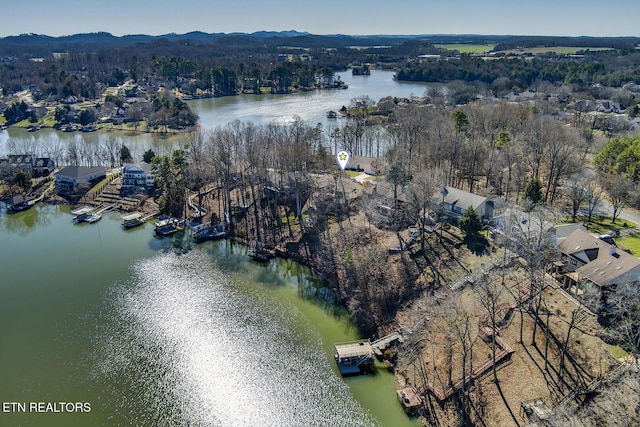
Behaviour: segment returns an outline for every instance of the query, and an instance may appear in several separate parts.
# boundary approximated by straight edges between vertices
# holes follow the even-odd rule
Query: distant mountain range
[[[88,33],[57,37],[37,34],[25,34],[0,38],[0,55],[16,55],[20,54],[43,55],[53,52],[82,51],[109,48],[118,48],[164,40],[171,42],[186,41],[205,44],[223,41],[229,45],[236,43],[259,43],[267,47],[281,46],[302,47],[306,48],[315,47],[380,46],[399,44],[409,40],[422,40],[437,44],[465,43],[470,44],[500,44],[529,47],[533,45],[546,46],[560,46],[564,45],[602,47],[632,47],[640,43],[640,37],[561,37],[537,36],[483,35],[464,34],[460,35],[437,34],[433,35],[316,35],[305,32],[291,31],[262,31],[251,33],[208,33],[197,31],[181,34],[172,33],[156,36],[140,34],[116,36],[106,32]]]

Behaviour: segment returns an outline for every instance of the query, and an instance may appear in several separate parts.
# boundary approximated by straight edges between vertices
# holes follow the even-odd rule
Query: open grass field
[[[452,50],[456,50],[461,53],[482,54],[492,50],[495,45],[491,44],[482,45],[464,44],[446,44],[444,45],[435,45],[435,47],[443,49]]]
[[[500,51],[501,53],[510,54],[522,55],[523,54],[531,54],[536,55],[548,53],[562,54],[566,55],[575,54],[580,51],[586,50],[595,51],[601,51],[612,50],[612,48],[582,47],[559,46],[557,47],[542,47],[519,49],[515,49]]]

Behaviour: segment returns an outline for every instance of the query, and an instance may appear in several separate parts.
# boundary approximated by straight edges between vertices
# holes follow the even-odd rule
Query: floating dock
[[[223,239],[227,236],[227,232],[222,224],[218,224],[217,226],[212,226],[214,225],[209,223],[207,224],[202,224],[192,227],[192,234],[195,239],[199,241]]]
[[[374,351],[369,340],[360,340],[360,341],[336,344],[334,346],[334,357],[337,363],[340,372],[343,376],[361,374],[371,367],[374,363]]]
[[[334,356],[340,372],[344,376],[361,374],[371,369],[375,361],[374,356],[381,357],[385,349],[392,345],[403,341],[401,333],[395,332],[372,342],[369,339],[350,342],[334,344]]]
[[[184,226],[184,221],[177,218],[169,217],[159,221],[154,224],[154,230],[157,235],[162,237],[171,235],[179,231],[183,230]]]
[[[421,396],[414,387],[408,387],[396,391],[398,398],[402,405],[405,412],[410,415],[414,415],[416,413],[423,403],[423,400]]]
[[[89,206],[82,206],[84,207],[77,208],[71,211],[70,213],[75,216],[83,215],[86,214],[91,213],[94,209],[93,207]]]
[[[145,220],[144,215],[139,212],[134,212],[121,216],[122,222],[122,227],[125,229],[136,227],[143,224]]]

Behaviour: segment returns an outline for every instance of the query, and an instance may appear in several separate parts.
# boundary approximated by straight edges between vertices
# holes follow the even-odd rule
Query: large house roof
[[[444,197],[444,203],[446,204],[459,206],[465,210],[472,206],[477,210],[484,202],[492,202],[495,204],[494,208],[505,207],[509,206],[502,199],[498,198],[492,199],[452,187],[446,185],[446,193]],[[443,197],[440,189],[433,195],[432,200],[436,203],[442,203]]]
[[[55,174],[58,176],[63,176],[71,178],[81,178],[81,177],[93,175],[97,173],[106,172],[106,169],[103,167],[94,167],[72,166],[67,166]]]
[[[446,189],[446,193],[444,196],[444,204],[456,205],[466,209],[472,206],[476,209],[480,207],[487,199],[486,197],[467,192],[456,188],[447,186]],[[438,201],[442,201],[442,194],[439,190],[433,197]]]
[[[558,244],[558,249],[564,254],[575,258],[586,264],[575,270],[581,276],[600,286],[605,286],[620,283],[624,281],[640,281],[640,259],[618,249],[615,245],[611,245],[602,240],[596,238],[581,230],[576,230]]]
[[[149,163],[143,162],[139,162],[135,163],[124,163],[123,166],[123,170],[124,172],[128,172],[130,173],[137,170],[137,171],[141,171],[145,174],[150,174],[151,170],[151,166]]]

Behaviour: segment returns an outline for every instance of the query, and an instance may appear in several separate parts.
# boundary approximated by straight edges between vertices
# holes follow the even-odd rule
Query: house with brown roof
[[[554,265],[554,271],[564,287],[568,289],[578,296],[588,287],[594,287],[600,292],[601,302],[606,305],[608,297],[615,292],[616,286],[625,283],[640,283],[640,260],[627,252],[622,251],[614,244],[612,245],[581,230],[576,230],[558,243],[559,260]]]

